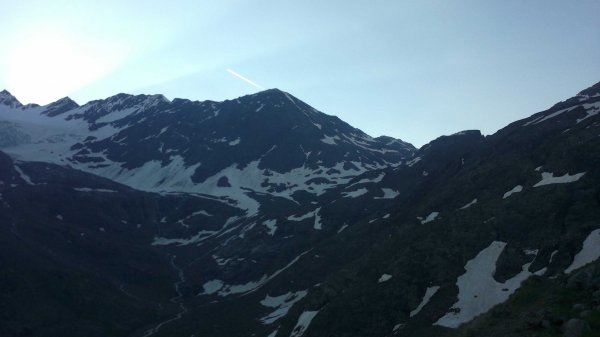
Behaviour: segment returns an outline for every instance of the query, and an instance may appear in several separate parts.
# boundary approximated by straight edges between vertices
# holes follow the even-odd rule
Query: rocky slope
[[[172,336],[374,336],[487,335],[485,326],[496,324],[478,316],[509,300],[527,279],[527,289],[554,282],[600,256],[600,138],[600,83],[578,95],[486,137],[474,130],[442,137],[417,150],[401,141],[383,137],[374,139],[334,117],[320,113],[287,93],[275,89],[225,102],[197,102],[153,96],[118,95],[81,106],[66,98],[44,107],[22,105],[6,91],[0,94],[0,149],[13,157],[2,156],[3,241],[4,281],[17,289],[1,293],[11,314],[1,318],[7,334],[53,335],[60,331],[71,335]],[[16,286],[21,279],[43,280],[56,271],[65,275],[64,289],[56,289],[53,281]],[[71,316],[69,324],[48,324],[54,312]],[[60,307],[60,311],[28,311],[24,301],[37,308]],[[109,310],[119,300],[127,314]],[[31,302],[32,293],[47,294]],[[89,309],[96,300],[102,309]],[[593,293],[596,279],[586,289]]]

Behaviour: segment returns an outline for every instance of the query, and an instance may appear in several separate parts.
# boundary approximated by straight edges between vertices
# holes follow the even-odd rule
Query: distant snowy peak
[[[0,104],[3,105],[7,106],[11,108],[19,108],[23,106],[11,93],[6,90],[2,90],[1,92],[0,90]]]
[[[41,113],[51,117],[56,116],[68,111],[78,108],[79,106],[77,103],[68,97],[65,97],[55,102],[49,104],[44,107],[46,109]]]
[[[399,165],[412,157],[415,149],[412,145],[389,137],[373,138],[336,117],[325,114],[289,94],[276,88],[222,102],[177,99],[170,101],[161,95],[131,95],[121,93],[104,99],[91,101],[81,106],[67,97],[50,104],[29,109],[5,107],[0,110],[0,121],[5,121],[5,127],[0,130],[0,148],[15,157],[24,160],[46,161],[66,165],[126,184],[137,189],[152,191],[202,193],[220,197],[228,196],[235,199],[240,207],[250,210],[256,209],[256,203],[246,193],[264,193],[292,199],[295,193],[320,195],[327,189],[345,184],[353,177],[369,171]]]
[[[98,120],[115,112],[126,112],[130,113],[143,111],[153,109],[158,110],[163,107],[165,111],[170,102],[167,98],[162,95],[133,95],[121,93],[102,100],[97,100],[91,101],[80,108],[72,118],[82,118],[86,121],[92,123],[98,122]],[[124,117],[129,114],[125,113],[108,119],[114,121]]]
[[[278,89],[270,89],[238,98],[234,102],[252,107],[252,113],[261,113],[271,120],[282,120],[292,125],[285,125],[297,133],[318,135],[321,143],[331,146],[338,146],[342,144],[347,144],[359,147],[360,149],[383,154],[396,152],[407,158],[416,150],[412,144],[390,137],[385,136],[374,138],[368,135],[359,129],[351,126],[337,117],[325,114],[290,94]]]

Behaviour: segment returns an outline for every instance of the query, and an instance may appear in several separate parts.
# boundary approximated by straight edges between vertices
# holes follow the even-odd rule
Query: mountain
[[[5,120],[6,152],[23,160],[40,160],[69,166],[105,177],[145,191],[202,193],[230,199],[250,213],[256,213],[258,205],[249,193],[263,193],[292,200],[306,193],[316,195],[353,177],[369,170],[398,164],[412,156],[415,148],[407,143],[387,137],[373,138],[333,116],[325,115],[283,91],[274,89],[230,101],[218,102],[194,102],[177,98],[171,102],[161,95],[152,96],[119,94],[104,100],[93,101],[81,106],[66,98],[42,107],[25,108],[6,92],[6,102],[13,102],[0,111]]]
[[[143,336],[487,336],[560,335],[573,324],[588,332],[599,331],[600,251],[600,129],[600,83],[547,110],[515,122],[487,137],[474,129],[439,138],[419,149],[390,137],[372,138],[337,118],[323,114],[285,92],[274,89],[224,102],[199,102],[155,96],[121,94],[79,106],[68,97],[46,106],[24,106],[4,90],[0,104],[0,151],[0,185],[2,229],[0,292],[5,304],[0,323],[2,335]]]

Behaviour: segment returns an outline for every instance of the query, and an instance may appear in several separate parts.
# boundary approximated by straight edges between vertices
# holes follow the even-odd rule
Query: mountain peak
[[[61,105],[66,104],[79,106],[76,102],[69,97],[67,96],[64,97],[52,103],[48,104],[48,106],[53,105]]]
[[[69,97],[64,97],[54,102],[46,105],[46,110],[44,113],[49,116],[52,117],[73,109],[74,109],[80,106]]]
[[[0,104],[9,106],[9,107],[13,108],[17,108],[22,107],[22,104],[18,101],[16,97],[14,97],[11,93],[4,89],[4,90],[0,91]]]
[[[260,94],[262,93],[267,94],[271,93],[280,94],[286,94],[286,92],[280,89],[276,88],[271,88],[262,91],[256,94]]]
[[[284,91],[277,88],[271,88],[256,93],[245,96],[243,97],[250,97],[254,98],[258,97],[277,98],[281,98],[299,100],[290,94]]]
[[[577,94],[577,96],[592,97],[596,95],[600,95],[600,82],[597,83],[583,90]]]
[[[114,111],[134,107],[147,108],[155,106],[162,103],[171,103],[163,94],[147,95],[143,94],[135,95],[124,93],[119,93],[104,99],[90,101],[84,106],[93,106],[100,107],[108,111]]]

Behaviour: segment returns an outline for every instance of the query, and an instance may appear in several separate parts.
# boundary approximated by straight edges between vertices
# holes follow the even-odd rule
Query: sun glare
[[[106,74],[118,64],[118,58],[116,53],[102,46],[96,45],[91,41],[84,41],[67,34],[55,32],[38,32],[19,40],[10,50],[8,57],[8,75],[6,80],[8,89],[24,103],[31,103],[46,104],[70,94]]]

